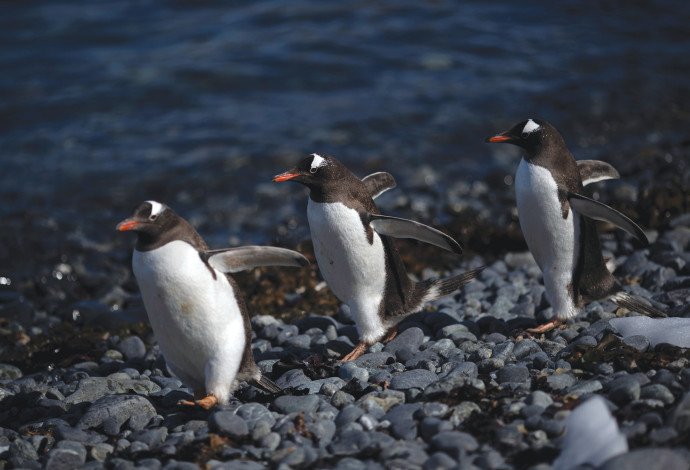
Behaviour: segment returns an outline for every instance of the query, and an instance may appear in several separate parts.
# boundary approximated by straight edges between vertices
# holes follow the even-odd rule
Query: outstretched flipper
[[[273,393],[275,394],[280,393],[284,390],[272,381],[262,374],[258,380],[253,379],[249,380],[250,384],[265,391],[269,393]]]
[[[246,246],[242,247],[207,251],[202,253],[202,258],[209,263],[211,267],[225,273],[230,273],[237,272],[256,267],[265,266],[288,266],[301,267],[309,265],[309,261],[304,256],[297,252],[292,250],[282,248],[266,246]]]
[[[384,172],[378,172],[367,176],[361,180],[363,182],[372,199],[376,198],[384,192],[396,187],[396,182],[394,178],[390,173]]]
[[[411,220],[375,214],[370,216],[370,225],[379,234],[397,238],[410,238],[419,240],[458,254],[462,254],[462,248],[459,243],[449,236],[440,231],[426,225]]]
[[[611,296],[610,300],[620,307],[652,317],[658,317],[663,318],[669,316],[664,312],[657,309],[650,304],[646,300],[631,295],[624,291],[619,291]]]
[[[602,203],[578,194],[568,192],[567,197],[572,209],[585,216],[593,219],[608,222],[627,232],[644,244],[645,246],[649,246],[649,241],[641,228],[626,216],[614,209]]]
[[[605,162],[597,160],[580,160],[576,162],[580,173],[583,185],[585,186],[589,184],[605,180],[620,178],[620,175],[614,167]]]

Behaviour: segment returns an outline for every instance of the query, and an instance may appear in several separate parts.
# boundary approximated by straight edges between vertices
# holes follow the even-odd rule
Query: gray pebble
[[[397,334],[395,338],[385,345],[382,351],[395,355],[398,349],[404,346],[418,349],[424,339],[424,332],[418,327],[411,327]]]
[[[141,359],[145,356],[146,352],[146,347],[143,341],[137,336],[132,336],[120,342],[118,346],[118,350],[122,353],[125,359],[129,361],[134,360]]]
[[[271,426],[275,425],[276,420],[268,409],[259,403],[247,403],[242,405],[236,410],[236,414],[242,418],[247,424],[250,431],[259,421],[263,421],[267,423]]]
[[[557,374],[548,376],[546,380],[548,385],[551,390],[558,391],[566,389],[572,386],[576,381],[575,377],[568,373]]]
[[[431,444],[432,448],[445,453],[454,459],[458,460],[464,457],[466,453],[474,452],[479,448],[479,444],[473,436],[467,433],[455,431],[439,433],[431,439]]]
[[[355,362],[350,361],[342,364],[338,370],[338,374],[340,378],[347,382],[348,382],[354,379],[360,380],[364,382],[368,381],[369,377],[369,372],[363,367],[358,366]]]
[[[311,412],[315,412],[318,408],[320,400],[318,395],[313,395],[295,396],[283,395],[275,399],[272,406],[281,413],[287,414],[300,411]]]
[[[250,433],[246,422],[238,415],[228,411],[219,411],[212,414],[209,418],[209,428],[211,431],[227,435],[232,438],[241,438],[245,437]]]
[[[625,404],[633,400],[639,399],[641,391],[640,384],[635,378],[627,375],[614,380],[610,385],[608,395],[609,399],[618,405]]]
[[[507,382],[526,382],[530,380],[530,376],[528,368],[523,365],[513,364],[508,364],[497,371],[497,380],[499,384]]]
[[[392,377],[390,384],[390,388],[396,390],[406,390],[410,388],[418,388],[423,390],[424,388],[438,379],[435,373],[421,369],[416,369],[414,370],[406,371]]]

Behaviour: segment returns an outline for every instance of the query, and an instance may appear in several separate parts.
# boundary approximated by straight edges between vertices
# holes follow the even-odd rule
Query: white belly
[[[315,254],[320,271],[330,288],[340,300],[349,306],[357,324],[362,340],[366,342],[376,341],[386,332],[379,316],[379,308],[384,297],[386,276],[385,254],[382,242],[378,234],[374,231],[373,244],[369,243],[358,213],[341,203],[318,203],[309,199],[307,212]]]
[[[522,158],[517,171],[515,182],[517,205],[521,229],[530,250],[544,274],[544,281],[547,295],[558,318],[569,318],[577,314],[569,290],[577,259],[579,230],[580,220],[569,210],[567,217],[563,219],[557,185],[548,169],[529,163]]]
[[[159,345],[172,371],[194,389],[205,387],[207,392],[216,395],[221,402],[226,402],[240,363],[245,343],[243,320],[231,286],[224,274],[216,271],[216,279],[201,260],[197,251],[190,244],[180,241],[173,241],[158,249],[146,252],[133,251],[133,269],[139,285],[150,322]]]

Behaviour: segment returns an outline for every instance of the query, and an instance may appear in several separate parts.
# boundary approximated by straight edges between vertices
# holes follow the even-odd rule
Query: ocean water
[[[476,182],[492,172],[512,174],[519,154],[505,146],[486,146],[483,139],[529,116],[547,119],[560,129],[577,158],[617,158],[654,143],[687,139],[690,105],[690,3],[665,1],[612,2],[574,1],[351,1],[333,2],[264,0],[251,2],[171,1],[35,1],[3,3],[0,29],[0,223],[34,218],[97,238],[113,236],[112,228],[139,201],[152,198],[169,204],[217,242],[271,241],[276,235],[265,220],[300,225],[304,220],[304,191],[294,185],[269,183],[271,176],[289,168],[306,153],[321,152],[336,156],[360,176],[384,169],[394,174],[402,191],[426,185],[439,192],[458,181]]]

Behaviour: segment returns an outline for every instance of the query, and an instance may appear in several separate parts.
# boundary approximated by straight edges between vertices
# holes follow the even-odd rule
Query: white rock
[[[586,463],[597,467],[609,459],[628,451],[627,439],[619,431],[617,423],[606,406],[603,398],[596,396],[579,405],[567,418],[565,423],[566,431],[561,452],[553,464],[553,470],[569,470]]]
[[[652,347],[660,343],[666,343],[681,347],[690,347],[690,318],[663,318],[657,319],[644,316],[636,316],[611,319],[609,324],[615,329],[624,337],[636,335],[642,335],[648,338]]]

